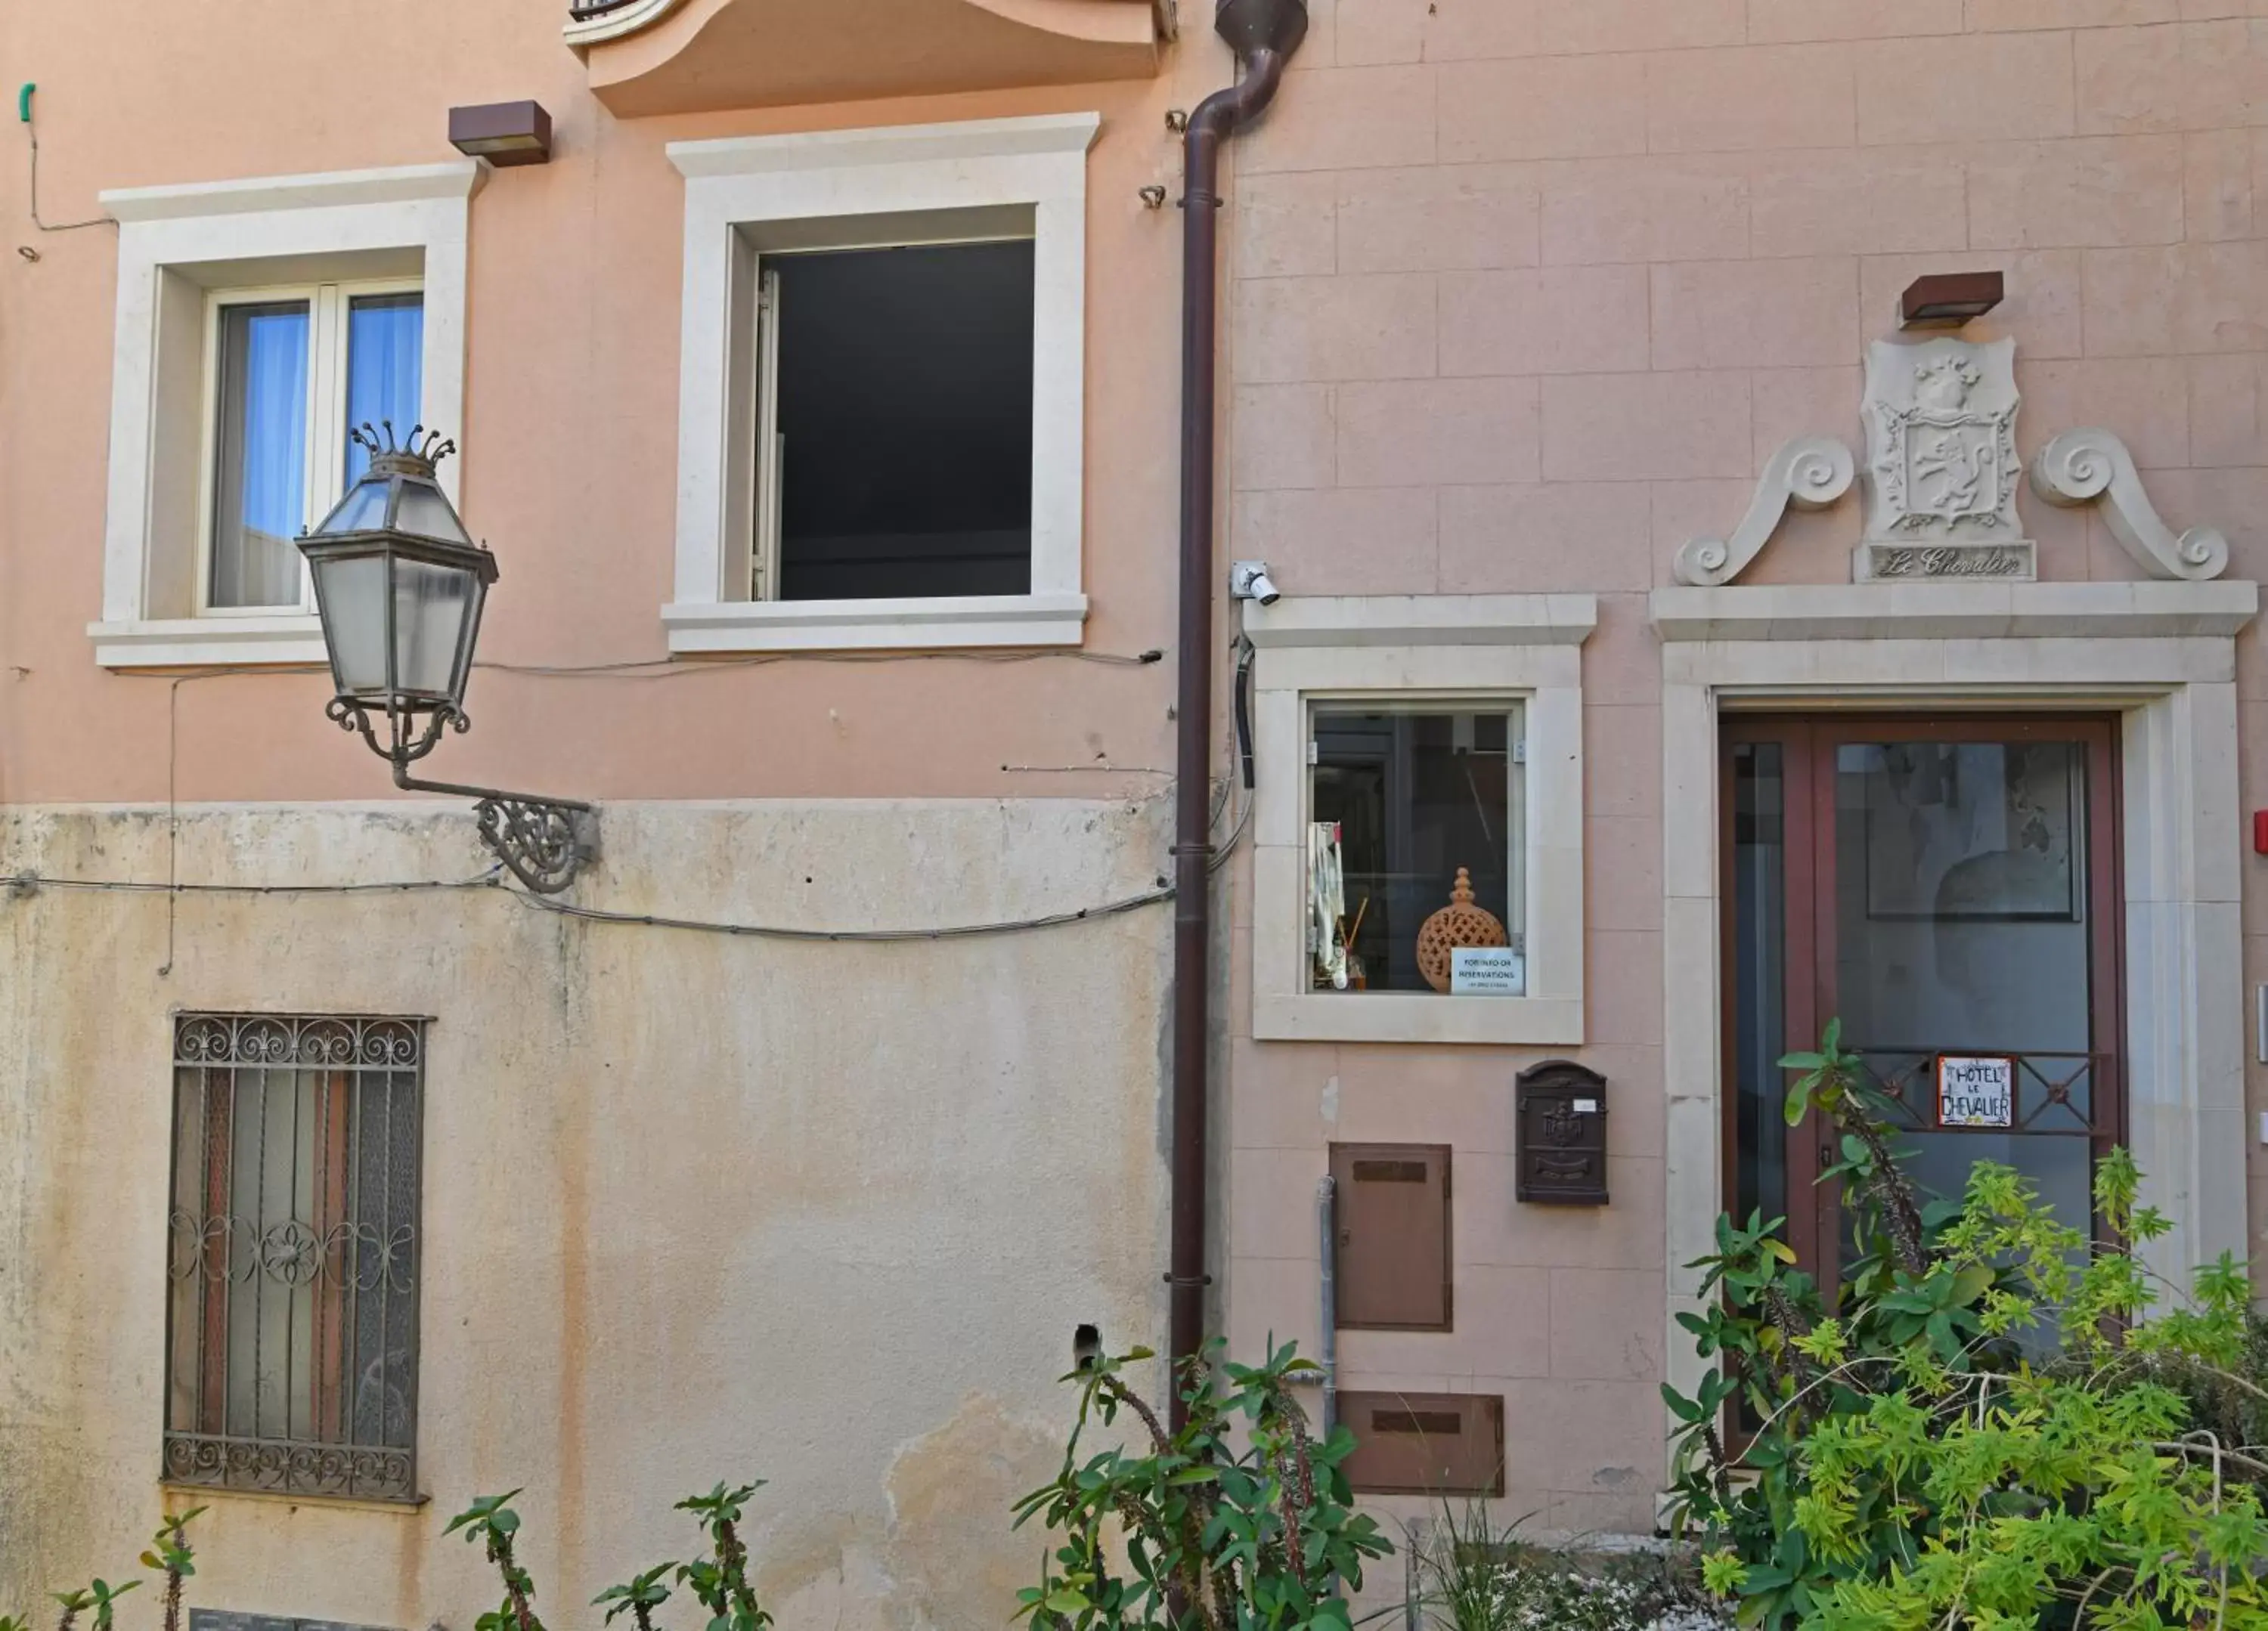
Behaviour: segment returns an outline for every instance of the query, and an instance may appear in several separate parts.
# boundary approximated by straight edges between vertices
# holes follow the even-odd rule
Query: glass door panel
[[[1849,1253],[1836,1193],[1813,1178],[1836,1159],[1832,1129],[1813,1122],[1786,1130],[1779,1054],[1812,1047],[1830,1016],[1896,1113],[1899,1144],[1912,1150],[1915,1179],[1934,1194],[1957,1197],[1977,1160],[2015,1166],[2066,1221],[2089,1217],[2092,1160],[2121,1134],[2114,726],[2101,719],[1953,717],[1928,720],[1851,718],[1730,721],[1726,732],[1727,1200],[1742,1212],[1786,1213],[1798,1253],[1814,1273]],[[1941,1102],[1940,1075],[1949,1084],[1982,1084],[1969,1098]]]

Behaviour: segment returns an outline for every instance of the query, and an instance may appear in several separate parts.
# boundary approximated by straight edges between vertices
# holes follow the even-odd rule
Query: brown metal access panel
[[[1336,1324],[1342,1328],[1447,1332],[1453,1327],[1451,1251],[1451,1147],[1444,1145],[1334,1144],[1329,1150],[1337,1225],[1335,1271]]]
[[[1339,1419],[1355,1433],[1356,1449],[1344,1465],[1351,1489],[1359,1494],[1501,1496],[1505,1494],[1504,1401],[1500,1395],[1347,1392],[1338,1395]]]

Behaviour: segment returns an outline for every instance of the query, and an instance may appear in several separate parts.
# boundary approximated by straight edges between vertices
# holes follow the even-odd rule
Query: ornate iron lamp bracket
[[[532,891],[548,895],[570,887],[582,864],[599,854],[599,821],[596,808],[587,804],[482,787],[422,781],[409,775],[409,766],[432,751],[446,727],[462,732],[470,726],[463,709],[443,703],[423,718],[394,711],[386,716],[386,740],[381,742],[368,709],[351,697],[338,696],[328,706],[328,716],[343,729],[359,733],[374,752],[392,763],[395,785],[401,789],[473,798],[481,842]]]

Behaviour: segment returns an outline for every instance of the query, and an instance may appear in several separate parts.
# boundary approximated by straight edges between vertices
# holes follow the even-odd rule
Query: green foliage
[[[732,1488],[720,1483],[707,1495],[689,1497],[674,1507],[696,1517],[711,1543],[711,1555],[685,1563],[664,1561],[599,1593],[592,1605],[607,1606],[606,1622],[629,1613],[637,1631],[656,1631],[652,1615],[673,1595],[665,1580],[674,1575],[711,1612],[705,1631],[768,1631],[773,1621],[759,1603],[748,1578],[748,1554],[736,1528],[761,1481]],[[536,1591],[530,1575],[518,1561],[513,1548],[521,1519],[508,1503],[521,1492],[480,1497],[449,1522],[444,1534],[462,1532],[468,1541],[485,1543],[489,1561],[497,1566],[506,1593],[500,1607],[476,1619],[475,1631],[544,1631],[532,1607]]]
[[[1350,1626],[1341,1588],[1359,1589],[1364,1561],[1391,1552],[1372,1518],[1354,1512],[1342,1465],[1355,1442],[1344,1427],[1318,1444],[1290,1390],[1293,1378],[1316,1370],[1286,1344],[1257,1367],[1223,1363],[1216,1342],[1180,1375],[1186,1424],[1171,1432],[1123,1378],[1127,1368],[1154,1356],[1146,1349],[1101,1360],[1064,1379],[1079,1387],[1079,1411],[1057,1478],[1017,1503],[1017,1525],[1038,1518],[1058,1542],[1043,1558],[1042,1583],[1021,1593],[1020,1614],[1041,1631],[1276,1631]],[[1124,1412],[1147,1444],[1084,1453],[1081,1442],[1094,1426],[1116,1427]]]
[[[180,1631],[183,1580],[195,1574],[194,1552],[187,1541],[186,1525],[208,1509],[200,1506],[182,1514],[168,1516],[153,1535],[151,1547],[140,1555],[143,1567],[158,1571],[164,1579],[164,1631]]]
[[[166,1631],[178,1631],[182,1581],[194,1573],[194,1553],[187,1540],[186,1526],[206,1510],[201,1507],[165,1519],[139,1560],[144,1567],[160,1572],[165,1582],[164,1609]],[[128,1580],[114,1585],[99,1576],[81,1589],[48,1593],[59,1610],[55,1631],[74,1631],[81,1614],[92,1611],[92,1631],[114,1631],[117,1600],[144,1583],[138,1580]],[[29,1621],[19,1617],[0,1613],[0,1631],[30,1631]]]
[[[668,1586],[662,1583],[664,1576],[681,1567],[674,1561],[661,1563],[638,1575],[628,1582],[608,1588],[592,1599],[593,1605],[608,1605],[606,1622],[610,1624],[625,1611],[632,1614],[637,1631],[652,1631],[651,1617],[653,1610],[666,1601],[671,1594]]]
[[[2138,1202],[2139,1175],[2130,1156],[2115,1150],[2099,1164],[2094,1199],[2110,1246],[2054,1218],[2029,1182],[2009,1167],[1977,1163],[1961,1201],[1924,1204],[1891,1149],[1885,1118],[1831,1024],[1817,1054],[1791,1055],[1790,1123],[1814,1106],[1840,1130],[1846,1205],[1854,1208],[1859,1253],[1831,1309],[1780,1236],[1779,1221],[1719,1219],[1715,1254],[1701,1261],[1704,1311],[1679,1316],[1712,1369],[1692,1397],[1663,1389],[1675,1417],[1680,1523],[1711,1538],[1706,1583],[1740,1597],[1742,1622],[1770,1631],[1907,1631],[2053,1626],[2060,1631],[2159,1631],[2175,1626],[2268,1631],[2268,1523],[2250,1480],[2268,1473],[2252,1437],[2234,1441],[2192,1412],[2194,1397],[2231,1400],[2231,1421],[2253,1422],[2268,1396],[2242,1370],[2259,1357],[2245,1271],[2228,1258],[2197,1273],[2193,1297],[2161,1310],[2158,1287],[2129,1247],[2164,1235],[2166,1220]],[[1745,1448],[1728,1448],[1720,1426],[1738,1409],[1756,1427]]]
[[[523,1491],[518,1488],[499,1495],[476,1497],[469,1507],[452,1519],[445,1529],[444,1535],[462,1532],[468,1543],[484,1544],[487,1560],[497,1569],[505,1596],[497,1608],[476,1617],[475,1631],[544,1631],[532,1607],[535,1589],[531,1576],[517,1561],[513,1544],[520,1522],[518,1513],[506,1503]]]
[[[677,1575],[711,1614],[707,1631],[763,1631],[772,1624],[771,1616],[761,1607],[747,1579],[747,1554],[735,1529],[747,1502],[762,1485],[760,1481],[729,1489],[721,1481],[710,1494],[677,1502],[677,1510],[691,1512],[701,1521],[711,1544],[712,1556],[679,1566]]]

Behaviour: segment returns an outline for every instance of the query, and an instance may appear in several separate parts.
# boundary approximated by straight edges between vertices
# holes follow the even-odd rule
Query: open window
[[[748,542],[751,599],[789,602],[1025,595],[1031,588],[1034,247],[1027,224],[1022,235],[759,255],[760,298],[752,386],[756,393],[753,477],[756,494]]]
[[[688,179],[676,586],[663,617],[674,651],[1077,644],[1082,636],[1085,162],[1097,116],[1070,115],[674,143],[669,156]]]

